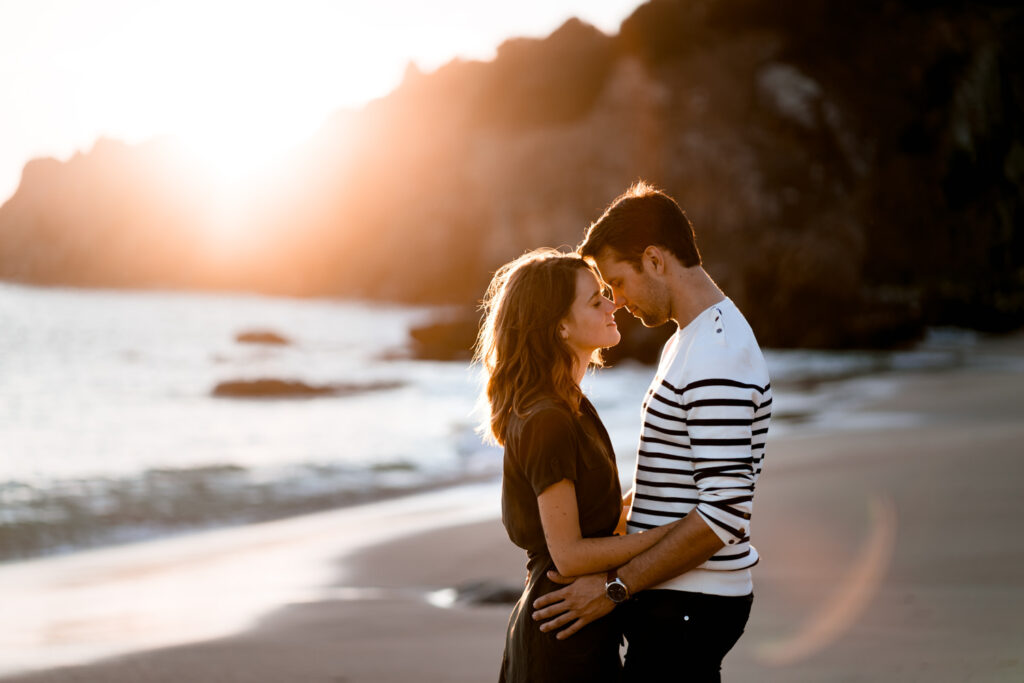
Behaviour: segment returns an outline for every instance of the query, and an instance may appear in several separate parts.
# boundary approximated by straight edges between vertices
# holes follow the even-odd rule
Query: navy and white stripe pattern
[[[723,316],[721,308],[712,307],[710,325],[693,339],[682,333],[669,342],[658,373],[645,398],[643,409],[643,426],[638,453],[633,506],[629,518],[630,533],[667,524],[695,510],[726,545],[701,568],[719,570],[741,570],[755,565],[758,553],[750,543],[750,523],[755,485],[762,468],[772,407],[771,389],[762,357],[740,313],[732,307],[739,318],[728,342],[720,331],[734,316]],[[748,332],[755,349],[752,354],[748,344],[742,344]],[[710,354],[692,344],[712,344]],[[697,320],[698,333],[703,321]],[[688,327],[681,332],[695,332]]]

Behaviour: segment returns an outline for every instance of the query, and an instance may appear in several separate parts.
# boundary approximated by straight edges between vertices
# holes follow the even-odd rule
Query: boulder
[[[249,331],[243,331],[236,335],[235,340],[239,343],[245,343],[275,345],[290,345],[291,341],[287,338],[275,332],[267,330],[253,330]]]
[[[269,378],[262,379],[225,381],[218,383],[212,391],[212,396],[226,398],[296,398],[326,396],[346,396],[375,391],[394,389],[403,386],[403,382],[391,381],[383,381],[367,383],[312,385],[303,382]]]

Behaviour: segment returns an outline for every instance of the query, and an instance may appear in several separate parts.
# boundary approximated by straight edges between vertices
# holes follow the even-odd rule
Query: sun
[[[312,139],[332,113],[386,93],[399,82],[405,62],[380,58],[388,50],[401,54],[380,32],[359,29],[346,5],[324,2],[291,7],[274,3],[215,2],[202,4],[202,21],[196,21],[198,4],[185,12],[175,3],[140,3],[128,5],[115,30],[90,46],[87,77],[78,87],[89,120],[103,120],[109,135],[139,142],[152,137],[176,138],[216,198],[218,217],[209,228],[228,241],[243,235],[241,213],[253,195],[272,188],[276,177],[286,172],[292,152]]]
[[[192,126],[181,126],[175,134],[190,157],[194,159],[206,176],[216,185],[230,190],[253,184],[273,174],[286,155],[315,132],[298,125],[282,125],[275,121],[255,121],[239,112],[232,115],[227,112],[223,121],[204,121]]]

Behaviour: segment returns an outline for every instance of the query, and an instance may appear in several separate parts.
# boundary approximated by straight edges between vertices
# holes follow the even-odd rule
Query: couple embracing
[[[486,314],[477,344],[477,357],[485,370],[490,435],[504,447],[502,519],[512,542],[528,551],[528,583],[509,620],[500,681],[719,681],[721,661],[743,632],[753,600],[751,568],[759,558],[749,539],[753,493],[762,465],[772,400],[765,362],[747,320],[704,271],[691,224],[672,197],[640,182],[614,201],[589,229],[576,254],[543,249],[525,254],[497,271],[484,300]],[[622,497],[612,445],[598,414],[579,387],[589,365],[600,365],[600,350],[619,343],[614,312],[623,305],[649,328],[673,321],[678,329],[664,346],[656,374],[643,400],[642,427],[633,487]],[[624,665],[618,651],[624,634],[627,646]]]

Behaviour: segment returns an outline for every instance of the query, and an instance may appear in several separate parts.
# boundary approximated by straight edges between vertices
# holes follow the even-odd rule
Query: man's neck
[[[670,317],[680,329],[684,328],[702,312],[711,306],[724,300],[726,296],[701,266],[695,266],[688,268],[681,267],[673,273],[669,284],[671,300],[671,313]]]

